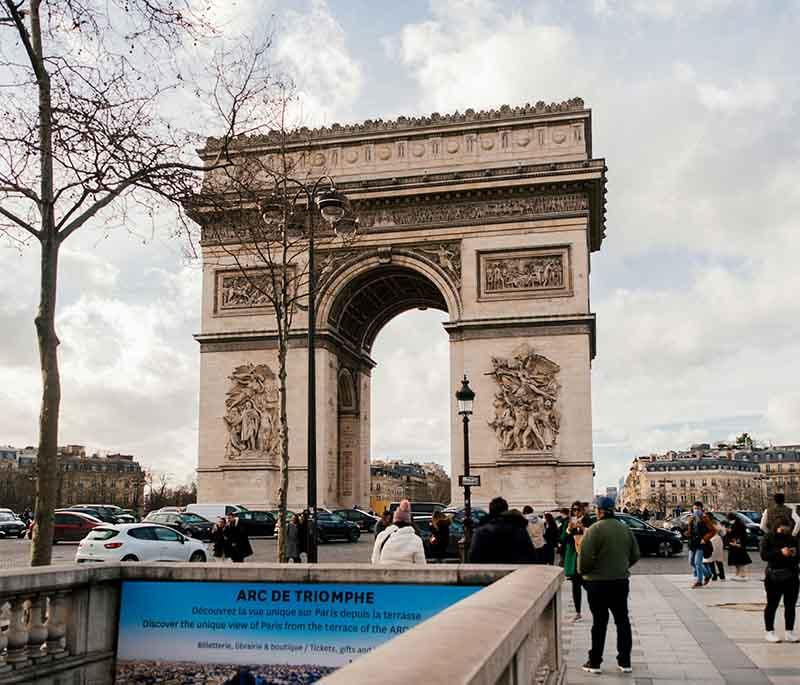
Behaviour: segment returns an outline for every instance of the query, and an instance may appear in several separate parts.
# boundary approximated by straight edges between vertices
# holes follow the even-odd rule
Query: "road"
[[[356,543],[336,542],[319,545],[319,557],[321,562],[334,563],[369,563],[373,540],[372,535],[365,535]],[[632,572],[636,574],[676,574],[691,573],[686,555],[678,555],[667,559],[652,557],[646,557],[633,567]],[[23,568],[29,564],[30,546],[29,540],[0,540],[0,569]],[[276,542],[274,538],[270,539],[257,538],[250,540],[255,554],[247,561],[266,563],[276,561]],[[73,563],[78,543],[60,543],[53,548],[53,564],[61,565]],[[754,563],[748,568],[751,576],[762,576],[764,564],[759,560],[757,551],[751,550],[750,554]]]

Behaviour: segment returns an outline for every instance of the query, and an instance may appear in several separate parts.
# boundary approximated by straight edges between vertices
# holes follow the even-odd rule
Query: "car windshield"
[[[12,521],[16,520],[15,517],[10,514],[4,513],[5,512],[0,512],[0,521]]]
[[[760,524],[761,518],[762,517],[761,513],[754,511],[743,511],[739,513],[754,523]]]
[[[87,539],[92,540],[105,540],[109,539],[118,535],[118,531],[111,529],[99,528],[95,528],[87,534]]]
[[[208,520],[196,514],[187,513],[182,515],[184,521],[192,523],[209,523]]]

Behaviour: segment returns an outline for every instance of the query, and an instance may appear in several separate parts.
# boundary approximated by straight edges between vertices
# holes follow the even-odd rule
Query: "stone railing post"
[[[59,591],[52,594],[49,599],[47,630],[47,654],[54,659],[62,658],[68,654],[65,648],[66,622],[67,605],[69,601],[69,593],[66,591]]]
[[[48,633],[48,629],[46,623],[46,615],[47,599],[46,595],[38,594],[31,598],[30,603],[30,619],[28,633],[28,656],[35,664],[47,659],[47,655],[43,649]]]
[[[15,670],[22,667],[28,663],[28,617],[26,616],[28,600],[28,596],[18,596],[10,598],[10,619],[8,631],[7,661]]]
[[[10,608],[6,600],[0,599],[0,674],[8,671],[12,668],[6,663],[6,656],[4,653],[8,643],[8,631],[3,629],[3,627],[9,619]]]

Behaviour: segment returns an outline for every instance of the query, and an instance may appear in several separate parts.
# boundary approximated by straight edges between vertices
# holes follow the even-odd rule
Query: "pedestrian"
[[[570,518],[570,508],[563,508],[559,510],[558,528],[559,528],[558,544],[556,550],[558,557],[558,566],[564,569],[565,561],[565,555],[566,547],[564,542],[566,533]]]
[[[294,513],[286,528],[286,547],[285,551],[287,559],[297,563],[302,563],[302,559],[300,555],[300,517]]]
[[[642,520],[646,522],[651,518],[651,515],[646,506],[642,512]]]
[[[710,540],[711,554],[707,554],[704,548],[704,557],[703,562],[707,569],[711,574],[711,581],[726,581],[724,566],[724,544],[725,530],[722,524],[718,525],[714,535]]]
[[[233,563],[241,563],[253,553],[246,530],[241,524],[235,513],[232,512],[227,515],[227,519],[223,534],[225,554]]]
[[[728,513],[729,529],[727,540],[729,550],[728,565],[735,568],[735,573],[732,577],[732,580],[743,581],[747,579],[747,573],[746,568],[752,561],[746,549],[748,535],[746,525],[734,512]]]
[[[782,597],[784,606],[785,642],[798,642],[799,638],[794,629],[797,599],[800,588],[800,574],[798,567],[800,560],[800,550],[798,546],[798,538],[792,535],[793,522],[789,518],[770,522],[774,527],[774,532],[767,533],[760,543],[760,557],[767,562],[764,581],[767,603],[764,613],[765,631],[766,642],[776,643],[782,641],[774,632],[774,625],[776,612]]]
[[[533,508],[529,505],[525,505],[522,510],[522,514],[527,521],[527,531],[531,539],[534,549],[534,557],[537,563],[544,563],[541,559],[545,543],[544,534],[544,521],[538,516],[534,512]]]
[[[431,528],[431,536],[429,542],[429,547],[432,558],[441,561],[447,557],[448,550],[450,539],[450,523],[448,517],[440,511],[436,510],[432,515]]]
[[[390,510],[386,509],[377,523],[376,522],[374,533],[377,539],[378,534],[387,528],[392,525],[392,520],[393,516]]]
[[[223,517],[219,517],[213,527],[211,533],[212,553],[215,560],[216,561],[221,563],[225,561],[225,538],[224,531],[226,524],[226,519]]]
[[[572,597],[575,610],[574,622],[582,621],[582,579],[578,565],[578,558],[584,533],[591,524],[590,520],[581,502],[577,501],[573,503],[567,525],[564,530],[561,541],[564,546],[564,568],[565,576],[571,581],[572,589]]]
[[[689,520],[688,529],[688,535],[690,554],[690,564],[692,565],[695,581],[692,587],[697,588],[704,586],[710,581],[711,573],[703,563],[704,558],[712,553],[710,541],[716,532],[716,527],[711,518],[705,511],[702,502],[697,501],[693,503],[692,516]]]
[[[509,509],[507,501],[501,497],[495,497],[489,504],[489,515],[482,525],[474,531],[468,557],[470,563],[507,564],[520,564],[535,563],[535,551],[530,537],[527,531],[528,522],[520,512]]]
[[[578,558],[579,570],[586,588],[589,606],[592,615],[591,646],[588,659],[583,667],[584,671],[595,674],[601,673],[609,611],[613,616],[617,632],[617,668],[624,673],[631,673],[632,632],[628,609],[630,567],[640,559],[640,550],[633,534],[629,527],[614,515],[614,499],[607,497],[599,497],[596,504],[597,522],[587,529],[583,537]]]
[[[399,563],[426,564],[424,546],[421,538],[416,534],[411,515],[411,506],[409,500],[403,499],[393,514],[393,523],[376,537],[371,560],[373,564],[394,564]]]
[[[308,553],[308,543],[309,521],[309,512],[307,508],[301,512],[298,528],[298,539],[299,543],[298,550],[300,555],[305,554],[307,559]]]
[[[793,512],[785,503],[785,495],[782,493],[776,493],[773,498],[775,503],[763,511],[760,524],[761,530],[765,533],[773,532],[778,522],[784,519],[790,523],[793,527],[791,534],[796,537],[800,534],[800,516],[797,512]]]
[[[544,516],[545,522],[545,527],[544,534],[545,544],[543,550],[543,563],[550,565],[554,565],[555,551],[559,541],[559,528],[553,516],[550,512],[546,512]]]

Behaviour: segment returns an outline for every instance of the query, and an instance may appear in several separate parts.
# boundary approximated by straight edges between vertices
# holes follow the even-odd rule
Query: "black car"
[[[465,507],[448,507],[442,512],[453,520],[463,524],[465,517]],[[473,520],[475,527],[480,526],[489,516],[489,512],[483,508],[477,507],[471,507],[471,519]]]
[[[372,533],[379,519],[372,515],[358,509],[342,509],[334,510],[331,512],[357,525],[362,532]]]
[[[211,533],[213,525],[210,521],[196,514],[190,513],[166,512],[155,511],[150,513],[144,520],[149,523],[155,523],[172,528],[183,534],[200,540],[207,541],[211,539]]]
[[[653,554],[666,557],[681,553],[683,549],[683,541],[679,532],[654,527],[647,523],[633,516],[626,514],[617,513],[615,516],[627,525],[631,529],[638,544],[642,556]]]
[[[450,520],[449,541],[445,558],[457,560],[460,559],[459,542],[464,536],[464,529],[463,522],[456,520]],[[432,534],[431,525],[432,517],[428,516],[415,516],[413,522],[419,536],[422,538],[425,551],[426,559],[432,559],[432,551],[430,545],[430,539]]]
[[[360,530],[357,525],[335,514],[322,511],[317,511],[317,538],[318,542],[322,543],[337,539],[345,540],[351,542],[357,542],[360,537]]]
[[[106,523],[116,524],[117,520],[114,516],[108,513],[101,508],[93,508],[85,506],[75,505],[77,506],[67,507],[60,510],[63,511],[70,511],[85,514]]]
[[[271,512],[267,511],[251,510],[237,512],[236,516],[243,526],[249,537],[253,537],[274,536],[277,523],[276,519]]]
[[[0,539],[5,538],[20,538],[24,537],[27,529],[25,523],[12,514],[4,512],[0,512]]]

